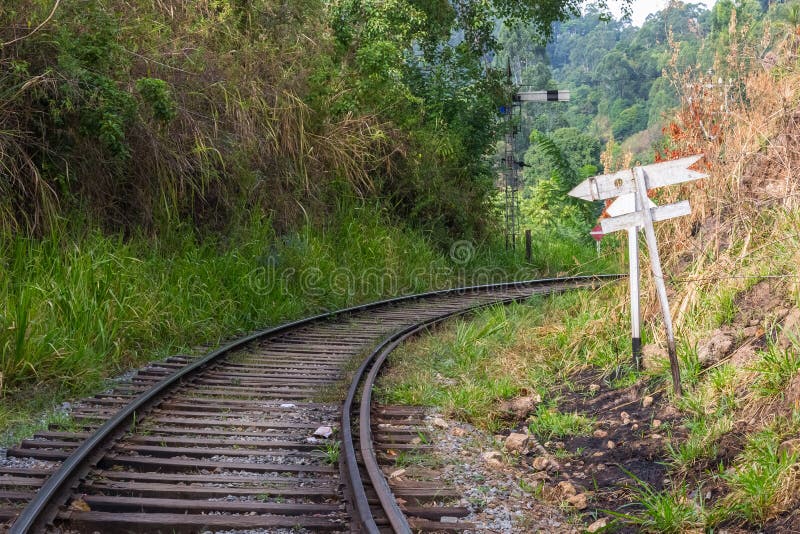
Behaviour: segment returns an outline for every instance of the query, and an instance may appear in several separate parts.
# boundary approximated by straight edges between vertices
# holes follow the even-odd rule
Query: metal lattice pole
[[[506,233],[506,248],[516,250],[516,237],[520,233],[519,214],[519,194],[520,182],[518,169],[520,165],[515,159],[515,151],[517,144],[518,125],[514,118],[515,112],[521,119],[521,104],[525,102],[560,102],[569,101],[570,97],[569,91],[549,90],[551,91],[534,91],[522,92],[514,94],[511,103],[504,107],[506,118],[506,130],[504,162]],[[509,85],[511,82],[511,72],[509,63],[508,69]]]
[[[506,248],[515,250],[516,246],[518,198],[517,192],[518,188],[518,182],[514,157],[514,150],[516,138],[516,129],[514,125],[513,111],[515,107],[513,103],[509,103],[505,109],[506,129],[504,153],[503,168],[505,195]]]

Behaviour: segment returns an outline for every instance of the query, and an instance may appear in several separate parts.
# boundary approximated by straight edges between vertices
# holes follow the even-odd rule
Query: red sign
[[[601,225],[597,224],[590,232],[590,234],[596,241],[600,242],[604,235]]]

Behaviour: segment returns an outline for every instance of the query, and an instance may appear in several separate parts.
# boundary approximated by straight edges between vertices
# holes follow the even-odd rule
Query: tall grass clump
[[[389,224],[378,210],[366,207],[341,210],[326,227],[308,223],[294,232],[277,235],[269,219],[254,217],[223,239],[200,235],[185,225],[156,237],[141,234],[125,238],[90,230],[79,236],[54,232],[43,238],[14,237],[0,241],[0,368],[4,405],[12,407],[36,392],[45,392],[50,400],[85,393],[97,387],[105,377],[154,358],[179,351],[193,351],[233,335],[324,310],[330,310],[378,298],[451,286],[461,282],[462,268],[433,247],[421,234]]]
[[[658,491],[634,475],[629,473],[636,483],[633,492],[633,501],[640,510],[636,513],[624,513],[612,512],[612,515],[619,517],[626,522],[635,526],[640,530],[644,532],[675,534],[700,530],[706,525],[707,510],[700,494],[696,498],[690,497],[687,484],[680,484],[670,491]]]
[[[797,492],[800,487],[800,471],[798,470],[797,455],[779,450],[780,436],[774,429],[768,428],[749,437],[744,451],[738,459],[736,466],[724,475],[724,479],[731,486],[731,492],[720,502],[716,515],[718,521],[727,520],[742,520],[752,525],[760,526],[780,513],[793,508],[797,501]]]
[[[594,420],[579,413],[563,413],[552,407],[541,405],[537,408],[536,414],[531,417],[528,427],[531,433],[537,436],[542,442],[546,442],[552,439],[561,439],[573,436],[583,436],[590,435],[594,425]]]
[[[800,371],[800,354],[798,354],[798,342],[796,336],[789,331],[787,335],[792,343],[787,347],[782,347],[775,343],[770,343],[766,350],[762,352],[759,359],[753,364],[752,369],[756,374],[755,385],[755,390],[760,396],[769,397],[780,395],[789,383]]]

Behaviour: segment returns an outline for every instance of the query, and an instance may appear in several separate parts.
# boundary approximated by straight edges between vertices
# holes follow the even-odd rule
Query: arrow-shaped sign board
[[[632,193],[630,194],[622,195],[613,202],[605,211],[610,217],[616,217],[636,211],[636,194]],[[648,199],[648,204],[650,208],[655,208],[657,204]]]
[[[636,192],[637,188],[632,170],[624,170],[615,173],[597,176],[587,179],[570,191],[568,195],[590,201],[609,199]],[[708,175],[695,171],[689,170],[689,167],[701,159],[704,155],[697,155],[680,159],[641,167],[646,177],[646,186],[648,190],[695,180],[706,177]]]
[[[620,216],[604,219],[601,222],[602,229],[605,234],[634,227],[643,227],[646,221],[643,211],[633,211]],[[692,212],[688,200],[658,207],[650,208],[653,222],[659,222],[678,217],[688,215]]]

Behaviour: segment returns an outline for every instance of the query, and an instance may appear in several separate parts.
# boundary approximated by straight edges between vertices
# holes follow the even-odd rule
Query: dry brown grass
[[[711,77],[699,72],[669,72],[684,102],[666,132],[672,144],[666,158],[702,153],[707,157],[699,164],[709,179],[658,191],[655,196],[660,204],[689,198],[693,215],[660,224],[657,231],[666,272],[671,273],[673,319],[678,330],[692,337],[693,319],[705,307],[704,297],[723,287],[736,291],[745,291],[756,277],[767,275],[791,276],[798,273],[796,260],[800,255],[800,246],[795,238],[798,222],[792,214],[800,204],[800,110],[800,71],[797,66],[799,40],[796,32],[778,32],[767,27],[764,39],[754,45],[744,39],[745,29],[737,29],[735,19],[731,25],[732,37],[725,65],[719,64],[717,73],[725,69],[726,74]],[[648,283],[643,312],[646,320],[658,322],[659,307],[652,284]],[[660,329],[654,329],[655,342],[663,342]],[[620,162],[604,162],[617,168]],[[722,75],[723,85],[717,85]]]

